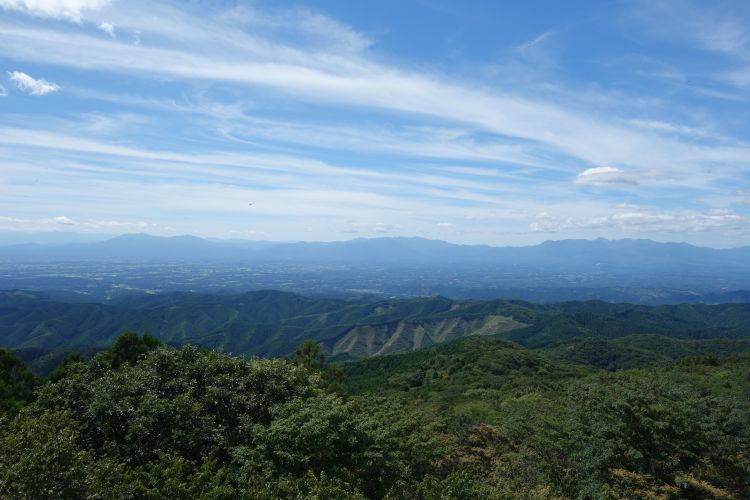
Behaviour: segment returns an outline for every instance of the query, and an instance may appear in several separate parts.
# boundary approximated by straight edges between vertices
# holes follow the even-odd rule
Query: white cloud
[[[348,26],[341,23],[327,16],[314,12],[303,10],[298,12],[298,26],[305,32],[315,39],[320,40],[322,34],[327,42],[340,48],[353,51],[361,51],[366,49],[372,44],[371,40],[360,33],[355,31]]]
[[[110,127],[108,120],[96,120],[89,129],[39,120],[43,128],[60,132],[0,130],[5,178],[11,179],[8,163],[16,160],[21,177],[35,179],[26,166],[34,161],[36,172],[51,172],[61,187],[49,185],[43,213],[65,212],[80,224],[92,212],[114,220],[131,217],[132,197],[148,186],[148,196],[138,197],[143,209],[138,218],[164,217],[159,223],[183,213],[235,214],[247,208],[247,200],[258,201],[251,214],[290,215],[283,224],[262,226],[270,234],[293,238],[293,224],[313,225],[320,214],[319,231],[339,234],[349,216],[369,223],[350,228],[354,232],[377,234],[395,229],[383,221],[399,221],[405,234],[417,227],[438,232],[437,220],[489,221],[461,223],[460,228],[527,232],[528,214],[540,214],[537,223],[571,220],[582,225],[586,214],[612,211],[612,198],[603,207],[602,194],[575,188],[575,184],[624,186],[637,184],[635,173],[649,186],[629,192],[628,201],[659,205],[654,196],[675,194],[682,187],[696,188],[696,206],[712,206],[704,197],[745,174],[750,149],[744,137],[728,138],[705,137],[685,124],[718,122],[690,114],[674,114],[671,103],[647,107],[622,94],[615,105],[600,88],[574,100],[560,98],[566,91],[551,94],[521,86],[483,85],[465,75],[449,76],[434,68],[403,64],[367,50],[368,42],[344,26],[323,37],[320,32],[331,29],[326,18],[297,16],[281,35],[248,22],[213,18],[214,9],[202,17],[161,4],[135,1],[118,3],[94,21],[115,20],[120,41],[143,29],[143,46],[113,42],[98,32],[63,23],[41,23],[33,28],[0,20],[0,43],[11,59],[72,68],[81,79],[77,95],[68,78],[64,89],[73,97],[88,98],[93,91],[85,73],[164,81],[185,92],[147,97],[125,96],[163,106],[163,113],[153,113],[153,127],[185,122],[187,135],[157,146],[135,130]],[[342,111],[333,118],[289,113],[269,120],[278,101],[288,110],[320,105]],[[14,200],[6,200],[9,208],[40,191],[13,183]],[[220,96],[225,109],[193,110],[218,96],[213,87],[233,90]],[[200,124],[201,134],[222,131],[214,143],[194,141],[195,124]],[[91,199],[90,193],[123,193],[120,206],[103,197]],[[212,220],[203,227],[180,226],[185,231],[214,230]],[[112,136],[115,140],[95,142],[86,135]],[[318,154],[322,148],[348,152],[344,155]],[[130,91],[150,93],[151,87],[134,85]],[[354,51],[340,48],[350,35]],[[617,165],[583,171],[582,165]],[[122,183],[123,171],[134,177],[132,184]],[[131,100],[117,105],[145,109]],[[300,43],[321,34],[321,42]],[[513,208],[526,212],[525,218],[511,213]],[[239,224],[231,216],[224,225]],[[333,215],[339,223],[322,219]],[[353,121],[344,109],[357,114]]]
[[[88,219],[74,220],[66,216],[44,217],[20,217],[0,216],[0,229],[10,230],[33,231],[65,231],[74,226],[76,231],[87,233],[94,233],[104,231],[114,231],[118,232],[139,231],[152,228],[152,225],[145,222],[136,220],[132,221],[125,221],[102,219]]]
[[[736,214],[730,211],[716,209],[703,212],[688,211],[676,212],[670,212],[644,208],[639,208],[616,213],[592,216],[575,216],[560,218],[551,218],[531,223],[528,228],[533,232],[550,233],[565,231],[589,230],[598,231],[604,230],[631,233],[693,233],[719,231],[747,231],[750,218]]]
[[[642,208],[638,205],[629,203],[616,203],[615,208],[623,210],[636,210]]]
[[[68,217],[66,216],[58,216],[52,218],[52,221],[57,224],[62,225],[75,225],[74,221]]]
[[[33,96],[41,96],[50,93],[56,92],[60,89],[58,85],[42,79],[36,79],[22,72],[14,71],[15,72],[9,72],[9,79],[14,82],[19,89]]]
[[[743,20],[739,19],[715,18],[709,16],[694,20],[698,29],[692,35],[702,42],[707,49],[732,55],[746,56],[750,48],[750,31]]]
[[[708,131],[705,129],[687,126],[656,120],[631,119],[626,123],[645,130],[649,130],[669,134],[673,134],[698,137],[705,137],[709,135]]]
[[[744,164],[750,149],[743,143],[724,143],[720,145],[689,144],[677,138],[650,133],[596,109],[587,112],[584,106],[565,107],[560,99],[543,99],[470,84],[436,74],[384,64],[367,52],[348,51],[323,43],[324,49],[315,50],[306,45],[264,37],[237,23],[216,22],[210,18],[200,19],[159,5],[153,18],[140,15],[138,10],[118,12],[118,25],[130,30],[138,29],[160,41],[158,46],[114,44],[83,34],[40,29],[31,30],[0,23],[0,43],[17,59],[64,65],[85,70],[110,71],[146,75],[158,74],[184,82],[205,81],[268,88],[301,102],[356,106],[437,119],[506,137],[514,144],[530,145],[542,157],[560,154],[594,164],[618,164],[661,173],[671,169],[683,175],[685,168],[699,168],[711,163],[720,165]],[[197,47],[201,50],[184,50],[179,47]]]
[[[0,97],[3,97],[8,95],[8,91],[7,90],[4,86],[0,85]]]
[[[579,173],[575,179],[575,183],[599,186],[633,186],[639,184],[633,177],[619,169],[614,167],[608,167],[598,167],[590,168]]]
[[[116,38],[115,32],[115,28],[113,24],[106,22],[101,22],[101,23],[97,25],[98,29],[102,31],[108,35],[112,38]]]
[[[543,169],[556,168],[535,158],[529,146],[521,144],[479,143],[473,139],[471,130],[467,128],[429,127],[392,127],[360,125],[332,126],[316,123],[297,123],[248,117],[239,112],[227,111],[220,107],[216,110],[203,110],[222,120],[222,133],[233,140],[242,141],[248,137],[253,144],[259,138],[263,138],[338,150],[347,149],[359,152],[370,151],[391,152],[418,157],[465,159],[480,161],[505,162],[532,166]],[[486,175],[496,176],[507,175],[497,169],[484,171]],[[470,173],[466,167],[458,171],[455,167],[446,167],[442,170],[450,169],[455,173]]]
[[[397,224],[391,224],[380,222],[376,222],[374,226],[374,232],[381,234],[390,233],[396,231],[400,226]]]
[[[108,229],[124,231],[141,230],[148,228],[150,225],[143,221],[129,221],[107,220],[90,220],[83,223],[83,226],[92,229]]]
[[[177,152],[131,148],[72,135],[4,127],[0,127],[0,144],[5,144],[61,151],[73,151],[89,155],[117,157],[137,161],[131,168],[133,173],[149,177],[156,174],[156,168],[163,174],[174,175],[211,182],[217,178],[236,181],[261,182],[268,184],[291,183],[290,175],[313,175],[318,179],[341,186],[345,185],[358,189],[377,189],[388,190],[408,186],[410,196],[420,195],[477,202],[495,202],[495,197],[485,193],[489,190],[494,195],[511,190],[517,190],[494,179],[477,179],[432,175],[418,171],[406,172],[382,172],[375,170],[337,166],[301,156],[258,154],[245,153],[241,154],[228,153],[184,154]],[[544,192],[545,188],[541,185],[536,192]],[[188,164],[176,168],[175,163]]]
[[[107,4],[111,0],[0,0],[0,8],[24,12],[35,16],[69,20],[76,22],[81,22],[83,12],[87,10],[97,10]]]
[[[397,224],[392,224],[381,222],[369,223],[349,222],[345,228],[340,231],[341,233],[350,234],[388,234],[393,233],[399,230],[401,226]]]

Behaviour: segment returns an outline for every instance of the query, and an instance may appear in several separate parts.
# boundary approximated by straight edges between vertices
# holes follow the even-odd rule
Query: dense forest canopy
[[[2,350],[0,440],[0,497],[18,498],[536,498],[746,498],[750,493],[750,355],[720,357],[714,354],[689,357],[657,367],[611,371],[561,361],[559,352],[534,351],[499,338],[474,337],[406,354],[382,356],[341,364],[324,364],[319,343],[303,343],[291,358],[248,360],[200,348],[163,346],[153,338],[128,334],[89,361],[70,355],[46,381],[35,378],[13,354]]]

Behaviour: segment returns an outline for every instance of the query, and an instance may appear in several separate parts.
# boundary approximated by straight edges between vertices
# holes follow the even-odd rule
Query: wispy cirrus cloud
[[[0,0],[0,8],[8,10],[24,12],[35,16],[69,20],[70,21],[81,22],[82,14],[88,10],[96,10],[107,4],[111,0]]]
[[[672,123],[659,120],[637,119],[631,119],[627,121],[629,124],[642,129],[666,134],[699,137],[699,138],[712,136],[711,132],[706,128],[700,128]]]
[[[0,21],[0,40],[8,66],[23,62],[32,74],[53,67],[71,100],[57,113],[35,109],[33,114],[5,114],[0,120],[0,157],[4,162],[0,209],[18,207],[28,195],[38,202],[24,205],[39,220],[46,212],[67,214],[74,221],[84,220],[94,210],[111,220],[136,220],[217,237],[235,230],[289,240],[297,233],[337,239],[349,229],[363,234],[445,234],[478,242],[508,242],[504,238],[539,238],[540,230],[566,234],[610,235],[659,227],[627,219],[614,202],[664,204],[656,213],[638,211],[646,221],[664,217],[685,222],[669,226],[688,233],[738,234],[730,223],[709,225],[712,210],[725,210],[733,200],[722,200],[722,190],[745,182],[750,146],[745,135],[719,130],[720,116],[633,91],[557,81],[538,86],[513,85],[512,79],[496,81],[427,64],[412,64],[384,52],[375,38],[317,11],[292,7],[272,9],[251,5],[133,1],[108,4],[105,11],[85,10],[79,24],[10,16]],[[532,53],[568,36],[564,29],[551,28],[547,33],[528,34],[525,52]],[[502,52],[519,58],[517,41]],[[689,200],[690,209],[676,209],[674,200]],[[744,205],[737,205],[729,215],[743,216]],[[602,219],[599,224],[586,223],[592,212]],[[543,212],[556,215],[544,220],[533,215]]]
[[[710,161],[718,154],[730,162],[730,156],[711,147],[686,144],[674,138],[660,138],[577,109],[567,109],[559,104],[512,93],[461,84],[431,75],[414,73],[376,63],[357,55],[306,53],[300,48],[259,40],[240,31],[224,30],[213,45],[216,52],[213,56],[161,47],[133,46],[94,39],[82,34],[63,34],[9,27],[0,32],[0,40],[11,45],[16,56],[47,63],[65,64],[81,70],[114,71],[146,75],[159,74],[170,78],[268,88],[302,101],[320,105],[354,106],[427,116],[456,123],[469,124],[482,130],[509,137],[532,141],[546,148],[593,163],[637,165],[659,169],[676,162],[700,163]],[[175,31],[198,42],[215,30],[207,23],[207,27],[194,36],[189,30],[193,25],[171,27],[168,31]]]
[[[679,43],[690,44],[703,50],[727,56],[728,60],[720,67],[705,75],[715,80],[741,87],[750,86],[750,10],[745,2],[714,4],[710,5],[692,0],[668,0],[663,2],[653,2],[639,1],[634,3],[628,15],[641,25],[651,36]],[[668,16],[671,21],[667,25],[662,21]]]
[[[516,47],[516,50],[521,53],[527,53],[532,50],[536,49],[542,45],[548,40],[556,35],[555,31],[550,30],[542,33],[532,39],[521,44]]]

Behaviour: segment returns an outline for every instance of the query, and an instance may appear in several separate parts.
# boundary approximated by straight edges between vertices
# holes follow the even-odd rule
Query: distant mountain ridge
[[[251,262],[332,263],[399,265],[489,265],[588,268],[599,266],[642,269],[651,267],[670,268],[693,267],[750,270],[750,247],[723,249],[700,247],[684,243],[660,243],[649,240],[635,239],[608,240],[604,239],[547,241],[539,245],[520,247],[495,247],[483,245],[459,245],[442,241],[414,237],[362,238],[338,242],[308,242],[282,243],[236,240],[209,240],[191,236],[162,237],[145,234],[127,234],[100,242],[59,245],[32,244],[0,246],[0,261],[13,262],[58,261],[131,261],[135,262],[192,261],[247,261]]]

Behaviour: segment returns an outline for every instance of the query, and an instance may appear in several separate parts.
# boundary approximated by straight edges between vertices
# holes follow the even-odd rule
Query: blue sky
[[[549,239],[641,237],[718,246],[750,245],[750,2],[666,1],[532,1],[522,2],[419,0],[275,2],[266,1],[0,0],[0,231],[95,233],[194,234],[207,237],[282,240],[326,240],[405,235],[498,245],[530,244]]]

